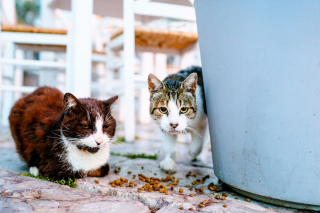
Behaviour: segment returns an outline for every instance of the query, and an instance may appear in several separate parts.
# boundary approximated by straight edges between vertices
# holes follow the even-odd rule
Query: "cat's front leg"
[[[165,157],[160,163],[160,168],[164,170],[172,170],[174,169],[176,164],[175,161],[176,153],[175,148],[177,137],[176,135],[165,132],[162,132],[161,138],[162,138],[163,145],[164,149]]]
[[[87,176],[90,177],[103,177],[107,175],[108,175],[109,171],[109,164],[107,163],[100,168],[96,170],[89,172]]]
[[[189,131],[191,131],[192,141],[189,148],[189,154],[194,162],[194,159],[195,161],[197,157],[201,152],[203,148],[204,139],[204,135],[205,131],[204,132],[203,128],[199,129],[195,129],[193,128]]]

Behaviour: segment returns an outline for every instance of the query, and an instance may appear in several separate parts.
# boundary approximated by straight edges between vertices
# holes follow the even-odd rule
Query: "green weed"
[[[20,173],[20,175],[25,176],[31,177],[39,179],[48,181],[56,183],[62,185],[66,185],[72,188],[75,188],[77,186],[76,179],[68,178],[68,180],[63,180],[65,179],[59,180],[52,180],[47,177],[45,177],[41,175],[35,176],[29,173]]]

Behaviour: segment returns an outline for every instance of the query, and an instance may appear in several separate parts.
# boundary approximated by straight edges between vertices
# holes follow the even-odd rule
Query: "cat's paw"
[[[174,160],[168,157],[166,158],[160,162],[160,168],[167,171],[168,170],[172,170],[174,169],[176,164]]]
[[[29,171],[33,176],[38,176],[39,175],[39,171],[37,167],[31,167],[30,166]]]

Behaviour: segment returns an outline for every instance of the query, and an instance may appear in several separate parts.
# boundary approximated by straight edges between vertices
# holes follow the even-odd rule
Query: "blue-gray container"
[[[215,174],[225,183],[229,185],[235,190],[257,199],[276,204],[299,208],[320,210],[320,0],[196,0],[195,4],[203,69],[211,137],[212,141],[213,157]]]

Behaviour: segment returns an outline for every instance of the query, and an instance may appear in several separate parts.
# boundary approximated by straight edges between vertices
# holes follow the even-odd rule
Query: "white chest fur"
[[[68,162],[72,167],[73,172],[74,171],[82,171],[86,172],[98,169],[99,168],[107,162],[109,158],[109,146],[110,145],[106,144],[100,148],[98,152],[93,154],[86,151],[79,150],[75,145],[68,143],[67,144],[66,148],[67,152],[67,158],[66,158]]]

